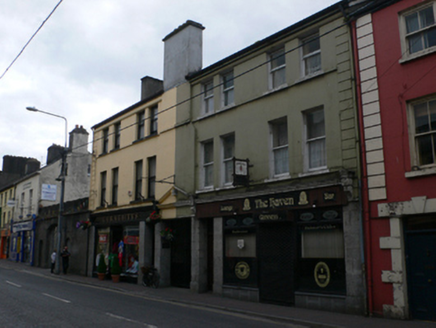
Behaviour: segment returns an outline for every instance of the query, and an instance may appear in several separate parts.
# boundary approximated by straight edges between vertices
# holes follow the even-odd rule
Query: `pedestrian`
[[[68,250],[68,248],[66,245],[61,253],[63,269],[63,273],[66,274],[67,274],[67,270],[69,265],[69,258],[71,255]]]
[[[56,258],[56,251],[55,249],[51,255],[51,272],[53,275],[55,266]]]

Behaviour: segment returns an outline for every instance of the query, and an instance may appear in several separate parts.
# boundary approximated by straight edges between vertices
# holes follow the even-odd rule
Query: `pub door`
[[[177,287],[189,288],[191,279],[191,221],[188,219],[182,219],[178,220],[172,220],[170,225],[172,229],[175,229],[175,237],[173,241],[171,241],[171,285]]]
[[[284,304],[294,304],[294,274],[295,252],[295,234],[291,222],[259,223],[257,244],[259,264],[259,293],[261,302]]]

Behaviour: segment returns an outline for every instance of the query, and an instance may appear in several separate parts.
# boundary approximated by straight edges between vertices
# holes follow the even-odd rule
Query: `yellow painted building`
[[[15,207],[13,202],[15,197],[15,185],[10,185],[0,190],[0,234],[1,238],[0,243],[0,258],[3,259],[7,258],[9,241],[10,233],[11,223],[14,213],[14,207]]]

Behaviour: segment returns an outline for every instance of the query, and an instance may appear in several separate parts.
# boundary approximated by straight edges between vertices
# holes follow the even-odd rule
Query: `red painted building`
[[[368,309],[369,314],[395,318],[436,320],[436,1],[409,0],[395,1],[350,1],[350,5],[357,5],[361,8],[351,12],[359,110],[363,178],[362,185],[364,227],[366,244],[366,258]]]

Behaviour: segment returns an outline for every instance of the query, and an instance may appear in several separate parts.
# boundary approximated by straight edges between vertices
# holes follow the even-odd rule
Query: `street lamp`
[[[61,181],[61,191],[59,209],[58,221],[57,242],[56,252],[55,273],[60,275],[60,257],[61,249],[62,227],[63,218],[62,214],[64,210],[64,204],[65,182],[66,165],[67,143],[67,134],[68,130],[67,125],[67,119],[62,116],[48,112],[40,110],[34,107],[26,107],[27,110],[34,112],[39,112],[45,114],[63,119],[65,122],[65,144],[64,148],[62,152],[62,158],[61,175],[56,180]]]

